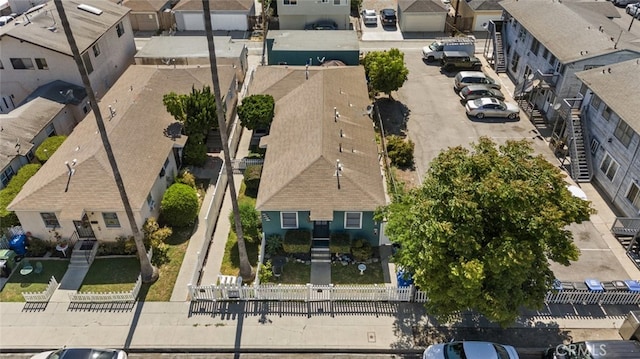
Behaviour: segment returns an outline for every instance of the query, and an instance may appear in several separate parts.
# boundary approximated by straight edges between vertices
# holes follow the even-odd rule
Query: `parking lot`
[[[442,73],[439,64],[427,64],[422,59],[420,50],[415,48],[403,49],[405,56],[405,62],[409,70],[408,80],[400,90],[392,95],[397,103],[382,113],[390,115],[382,119],[391,131],[406,134],[415,144],[415,155],[416,173],[420,182],[432,159],[445,149],[461,145],[467,147],[472,142],[476,142],[480,136],[489,136],[497,142],[525,139],[530,141],[536,153],[541,154],[554,165],[561,165],[549,148],[547,143],[521,110],[519,122],[505,119],[488,119],[478,120],[468,117],[458,95],[453,90],[454,74]],[[575,242],[582,252],[579,260],[570,267],[552,264],[552,269],[560,279],[570,281],[580,281],[592,277],[601,280],[627,279],[631,276],[621,264],[619,260],[631,261],[619,254],[621,246],[603,238],[602,227],[599,232],[591,221],[571,226]],[[507,102],[514,102],[511,96],[513,86],[504,75],[497,76],[485,63],[483,70],[489,75],[503,84],[503,91]],[[386,106],[381,102],[381,109]]]

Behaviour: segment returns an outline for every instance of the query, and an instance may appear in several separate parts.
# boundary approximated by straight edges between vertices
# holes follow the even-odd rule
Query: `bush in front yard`
[[[401,137],[395,135],[391,135],[386,137],[386,146],[387,152],[392,164],[400,168],[409,168],[413,166],[414,160],[414,154],[413,154],[415,145],[412,141],[407,139],[406,141]]]
[[[188,185],[180,183],[175,183],[166,190],[161,202],[161,212],[164,220],[170,227],[186,227],[194,222],[198,214],[199,204],[196,190]]]
[[[28,243],[28,256],[35,257],[40,257],[44,256],[48,252],[53,252],[56,245],[56,243],[52,241],[48,241],[40,239],[41,238],[31,237]]]
[[[285,235],[283,243],[283,248],[286,253],[306,253],[310,252],[311,248],[311,232],[307,230],[297,229],[295,230],[288,230]]]
[[[283,241],[282,236],[278,235],[279,234],[275,234],[270,236],[266,239],[265,247],[265,251],[267,255],[268,254],[272,256],[280,254],[283,252]]]
[[[245,240],[253,242],[260,238],[261,225],[260,214],[255,208],[254,202],[245,199],[238,202],[241,223]],[[236,232],[234,215],[233,211],[229,215],[229,220],[232,225],[231,226],[232,231]]]
[[[331,233],[330,239],[330,243],[329,247],[331,253],[349,253],[351,249],[351,239],[349,233]]]
[[[66,140],[67,136],[51,136],[44,140],[38,147],[35,152],[36,158],[42,163],[46,162],[56,151],[65,140]]]
[[[262,165],[250,165],[246,167],[244,174],[244,180],[247,190],[257,190],[260,182],[262,167]]]
[[[353,256],[356,261],[364,261],[370,259],[373,253],[373,248],[367,240],[363,239],[358,239],[354,241],[352,246],[351,251]]]

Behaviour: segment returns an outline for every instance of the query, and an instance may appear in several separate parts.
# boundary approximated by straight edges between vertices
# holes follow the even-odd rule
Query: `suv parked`
[[[450,72],[456,70],[480,70],[482,66],[481,62],[477,57],[471,56],[465,52],[459,51],[445,51],[442,58],[442,66],[445,71]]]
[[[393,9],[387,8],[389,9],[385,9],[381,10],[380,14],[381,22],[383,26],[396,26],[397,17],[396,15],[396,11]]]
[[[470,85],[475,84],[484,84],[491,88],[500,89],[501,85],[496,83],[495,80],[480,71],[461,71],[455,76],[454,81],[454,89],[457,93],[463,88]]]

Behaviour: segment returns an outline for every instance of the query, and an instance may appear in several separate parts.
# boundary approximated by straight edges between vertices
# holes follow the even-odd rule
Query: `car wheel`
[[[517,114],[516,113],[512,113],[508,115],[508,118],[512,120],[516,118]]]
[[[453,71],[454,67],[455,66],[450,65],[446,65],[444,69],[445,71],[449,72]]]
[[[428,62],[432,62],[436,59],[432,56],[428,56],[427,59]]]
[[[476,118],[481,119],[483,119],[485,116],[485,114],[481,112],[480,112],[476,114]]]

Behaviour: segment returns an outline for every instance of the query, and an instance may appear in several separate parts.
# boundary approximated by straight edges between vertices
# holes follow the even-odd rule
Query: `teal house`
[[[288,65],[303,66],[308,64],[314,66],[333,61],[339,61],[349,66],[359,66],[359,42],[355,31],[345,30],[269,30],[267,37],[267,56],[269,65]]]
[[[354,239],[366,239],[373,247],[380,244],[380,224],[373,219],[374,210],[386,204],[383,173],[380,163],[373,124],[367,109],[370,104],[364,70],[361,66],[314,67],[267,66],[256,69],[251,93],[272,94],[276,102],[274,119],[268,136],[261,138],[260,147],[267,147],[256,205],[261,214],[263,229],[266,237],[275,234],[284,235],[288,230],[297,229],[309,230],[314,240],[329,238],[332,232],[346,232]]]

